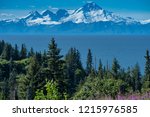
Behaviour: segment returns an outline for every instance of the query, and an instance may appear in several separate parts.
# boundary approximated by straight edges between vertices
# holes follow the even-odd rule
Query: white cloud
[[[6,17],[10,17],[15,16],[13,14],[1,13],[0,16]]]

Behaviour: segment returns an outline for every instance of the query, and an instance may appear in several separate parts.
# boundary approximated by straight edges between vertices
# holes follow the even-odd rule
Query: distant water
[[[71,46],[72,47],[76,47],[80,52],[83,65],[85,66],[87,53],[88,48],[92,49],[93,59],[93,64],[97,63],[98,66],[98,63],[99,59],[101,59],[104,65],[108,64],[107,63],[111,66],[113,58],[117,58],[118,59],[120,64],[125,68],[129,67],[128,66],[132,67],[138,62],[140,66],[142,73],[144,72],[145,59],[144,58],[147,49],[149,49],[150,51],[150,36],[97,36],[99,35],[93,36],[76,36],[72,35],[68,36],[61,36],[39,35],[0,35],[0,40],[4,40],[14,45],[15,44],[22,45],[20,44],[25,43],[28,49],[32,47],[37,51],[43,51],[48,49],[48,44],[50,41],[52,37],[54,37],[58,45],[58,47],[62,49],[61,54],[65,55]]]

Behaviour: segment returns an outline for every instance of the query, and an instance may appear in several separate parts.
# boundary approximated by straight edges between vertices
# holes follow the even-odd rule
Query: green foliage
[[[57,48],[57,44],[56,44],[54,39],[52,39],[50,44],[49,45],[49,49],[47,54],[48,58],[48,65],[50,77],[48,78],[51,80],[55,80],[53,81],[59,80],[62,76],[63,78],[62,74],[63,76],[63,71],[62,67],[63,63],[63,60],[60,59],[64,56],[60,55],[60,50],[61,49]]]
[[[15,68],[14,67],[10,73],[9,79],[8,79],[9,93],[10,94],[9,97],[12,101],[13,100],[17,99],[17,87],[16,76],[17,76]]]
[[[57,100],[60,99],[58,88],[58,84],[56,82],[50,81],[52,82],[48,82],[46,85],[47,97],[47,99],[53,100]]]
[[[5,77],[3,81],[3,82],[0,83],[1,95],[1,99],[4,100],[8,100],[9,98],[9,92],[8,81]]]
[[[15,60],[19,60],[20,56],[19,49],[18,51],[18,46],[16,44],[15,46],[12,57],[14,61]]]
[[[44,92],[43,90],[38,90],[36,91],[36,95],[34,99],[39,100],[46,100],[44,99],[49,100],[57,100],[61,99],[60,96],[58,89],[58,84],[57,83],[53,81],[48,81],[50,82],[47,82],[45,86],[46,90],[46,94],[44,95],[43,91]]]
[[[38,100],[46,100],[47,98],[47,96],[45,96],[43,90],[39,90],[39,88],[36,92],[35,98],[33,99]]]
[[[20,59],[25,59],[27,56],[27,50],[25,44],[22,44],[20,54]]]
[[[98,77],[101,79],[103,79],[104,73],[103,66],[101,60],[99,62],[98,73]]]
[[[13,53],[12,46],[9,44],[5,44],[3,51],[1,55],[2,60],[3,59],[10,60],[10,58],[11,58]]]
[[[32,46],[28,54],[28,57],[34,56],[35,54],[33,49]]]
[[[146,52],[145,60],[146,58],[145,69],[145,81],[143,86],[146,88],[146,87],[149,88],[150,88],[150,57],[148,49]]]
[[[29,82],[28,81],[29,84],[27,92],[27,95],[28,99],[34,99],[36,89],[37,89],[39,81],[38,83],[38,80],[37,75],[38,75],[40,67],[36,57],[34,55],[32,58],[31,56],[30,62],[27,73],[27,78]]]
[[[1,55],[4,49],[5,44],[4,40],[1,41],[0,39],[0,55]]]
[[[132,84],[133,91],[141,91],[141,76],[140,69],[138,64],[136,64],[132,71],[131,75],[132,77],[132,82],[131,80]]]
[[[28,82],[29,82],[27,78],[24,74],[21,74],[17,75],[17,86],[18,84],[17,92],[18,98],[19,100],[23,100],[27,99],[27,94]]]
[[[70,49],[67,54],[65,58],[65,61],[66,65],[65,63],[66,68],[65,66],[66,71],[67,83],[67,91],[71,97],[72,94],[73,96],[73,94],[76,90],[76,88],[80,82],[80,81],[84,80],[85,74],[85,72],[82,66],[82,64],[80,58],[80,54],[78,50],[74,48],[70,48]]]
[[[75,94],[74,99],[104,99],[106,97],[112,97],[114,100],[115,98],[121,91],[122,86],[124,86],[124,89],[127,94],[129,87],[126,83],[121,80],[109,79],[102,79],[102,80],[96,77],[97,78],[89,77],[88,77],[86,81],[77,93]]]
[[[112,73],[114,78],[117,79],[118,79],[119,69],[120,71],[120,66],[118,61],[115,57],[112,64]]]

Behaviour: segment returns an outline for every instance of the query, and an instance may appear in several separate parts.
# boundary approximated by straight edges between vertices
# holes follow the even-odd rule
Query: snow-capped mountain
[[[19,18],[25,20],[28,26],[35,25],[41,25],[39,24],[44,25],[56,25],[61,24],[60,20],[69,16],[69,15],[68,11],[63,9],[59,9],[56,13],[51,12],[53,11],[48,10],[44,10],[41,14],[37,11],[33,11],[29,13],[30,14],[22,18]]]
[[[49,17],[53,20],[55,18],[55,14],[49,10],[46,10],[42,12],[42,16],[45,17],[45,16]]]
[[[90,23],[102,21],[113,21],[117,22],[125,20],[124,19],[112,13],[102,9],[101,7],[96,4],[97,3],[91,2],[93,3],[88,3],[84,5],[84,6],[80,8],[75,10],[73,13],[69,15],[70,16],[66,18],[65,17],[64,22],[71,21],[75,23]]]
[[[24,16],[24,19],[29,20],[34,20],[38,18],[42,18],[42,16],[39,12],[38,14],[38,11],[34,11],[30,12],[25,18]]]
[[[105,10],[95,3],[94,2],[90,2],[79,8],[70,12],[70,10],[60,9],[58,9],[55,13],[49,10],[46,10],[40,13],[37,11],[33,11],[28,14],[28,15],[17,19],[3,20],[0,21],[0,33],[3,32],[11,32],[15,31],[20,32],[20,31],[25,32],[53,32],[55,33],[60,32],[62,33],[66,31],[66,32],[77,33],[77,32],[82,33],[87,31],[89,33],[132,33],[150,33],[150,20],[139,21],[134,19],[130,17],[125,17],[125,18],[115,14],[115,13]]]
[[[82,7],[75,10],[74,11],[74,12],[70,14],[67,10],[61,9],[60,9],[55,13],[51,12],[53,11],[47,10],[43,11],[41,14],[36,11],[32,12],[31,12],[25,17],[24,18],[26,21],[28,25],[36,25],[42,24],[51,25],[55,24],[54,25],[63,23],[67,22],[80,23],[93,23],[95,22],[106,21],[121,22],[132,23],[136,21],[132,18],[123,18],[119,16],[114,14],[114,13],[107,11],[103,9],[95,3],[93,2],[89,3],[88,3],[83,6]]]
[[[69,12],[68,11],[63,9],[59,9],[56,13],[57,20],[60,20],[69,16]]]

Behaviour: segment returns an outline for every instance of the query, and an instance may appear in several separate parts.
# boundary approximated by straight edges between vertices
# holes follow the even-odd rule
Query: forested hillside
[[[10,44],[0,40],[0,99],[5,100],[34,100],[32,99],[40,100],[44,99],[48,100],[81,99],[150,99],[150,58],[149,51],[145,49],[146,53],[144,57],[145,59],[145,71],[142,75],[138,63],[133,67],[126,69],[119,65],[119,61],[115,57],[111,65],[103,65],[99,57],[99,66],[97,70],[93,62],[92,51],[87,49],[87,55],[86,68],[83,67],[80,57],[80,52],[75,48],[70,48],[65,56],[60,54],[61,49],[57,45],[53,37],[48,46],[48,51],[40,52],[36,52],[32,47],[29,51],[23,43],[19,49],[18,45],[13,46]]]

